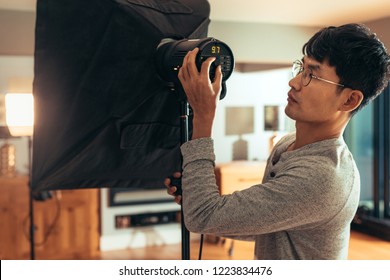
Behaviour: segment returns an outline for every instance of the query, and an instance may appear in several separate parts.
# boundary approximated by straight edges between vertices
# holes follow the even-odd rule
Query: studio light
[[[161,79],[167,82],[167,84],[173,88],[180,88],[180,82],[178,78],[178,72],[183,63],[184,58],[187,52],[199,47],[199,51],[196,57],[196,64],[199,71],[202,63],[210,57],[216,57],[210,68],[210,80],[213,80],[215,75],[215,71],[218,65],[221,65],[222,69],[222,90],[220,99],[224,98],[226,94],[226,87],[225,82],[232,74],[234,67],[234,59],[233,54],[228,45],[214,38],[210,37],[209,38],[197,39],[187,39],[177,40],[170,38],[163,39],[158,46],[156,52],[156,59],[155,59],[157,71]]]

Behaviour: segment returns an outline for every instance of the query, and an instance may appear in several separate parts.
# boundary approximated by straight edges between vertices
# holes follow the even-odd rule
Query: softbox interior
[[[33,90],[35,106],[35,116],[31,188],[33,193],[61,189],[98,188],[162,188],[164,178],[181,169],[180,138],[180,102],[176,93],[165,86],[156,73],[154,58],[156,47],[163,38],[201,38],[207,36],[210,6],[207,0],[37,0],[37,6],[34,77]]]

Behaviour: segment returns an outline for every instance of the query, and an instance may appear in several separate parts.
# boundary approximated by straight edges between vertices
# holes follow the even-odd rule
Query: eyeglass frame
[[[297,77],[300,74],[302,74],[301,79],[301,84],[306,87],[307,86],[309,85],[312,79],[312,78],[325,82],[342,87],[348,87],[344,85],[336,82],[335,82],[316,76],[312,73],[309,73],[308,76],[310,77],[309,82],[305,85],[303,82],[303,73],[305,70],[305,66],[304,68],[303,63],[301,60],[297,60],[293,62],[292,70],[292,74],[293,78]],[[296,71],[294,71],[296,67],[299,65],[299,71],[295,74]],[[311,72],[310,68],[309,71]]]

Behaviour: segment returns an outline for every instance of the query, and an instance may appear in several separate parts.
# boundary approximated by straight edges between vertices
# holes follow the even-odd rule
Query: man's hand
[[[188,52],[183,61],[183,64],[178,73],[178,77],[182,85],[194,115],[193,122],[193,128],[192,139],[204,137],[211,137],[212,126],[215,116],[217,106],[222,88],[222,73],[220,64],[216,69],[214,81],[210,81],[209,74],[211,64],[215,61],[215,57],[211,57],[202,63],[200,72],[198,71],[195,60],[199,49],[196,48],[192,51]]]
[[[181,204],[182,196],[180,195],[175,195],[175,193],[178,189],[178,186],[172,185],[171,179],[170,178],[166,178],[164,181],[164,184],[167,188],[167,193],[170,195],[174,196],[174,200],[177,204]],[[181,177],[181,173],[179,172],[175,172],[173,175],[174,178],[180,179]]]

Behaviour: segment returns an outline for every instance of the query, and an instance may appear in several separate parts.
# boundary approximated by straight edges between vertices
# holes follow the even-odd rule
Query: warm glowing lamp
[[[6,122],[10,132],[11,136],[33,136],[34,112],[34,108],[33,95],[30,93],[7,93],[5,97],[6,117]]]

